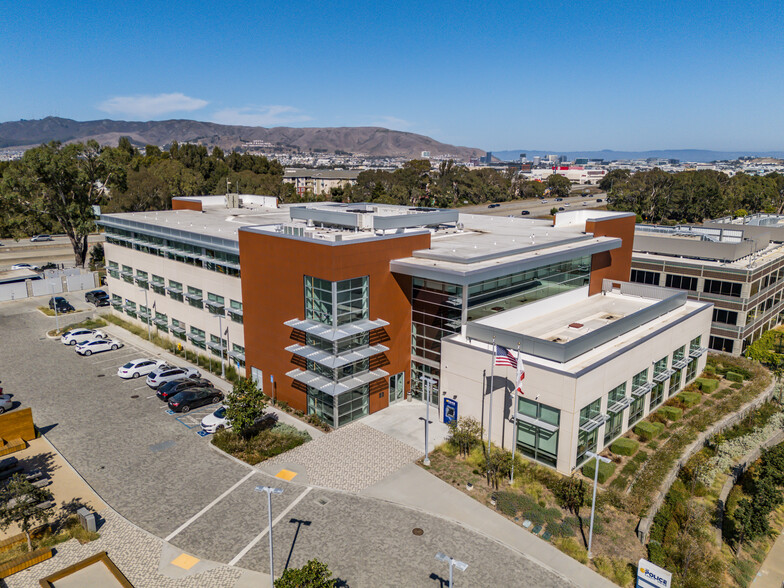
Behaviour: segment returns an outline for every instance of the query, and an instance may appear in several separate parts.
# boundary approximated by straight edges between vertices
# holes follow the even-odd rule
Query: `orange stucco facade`
[[[622,246],[617,249],[592,255],[591,272],[589,287],[589,296],[601,292],[603,279],[610,279],[626,282],[630,280],[631,263],[636,219],[634,215],[630,214],[620,217],[586,221],[586,233],[592,233],[596,237],[614,237],[622,239]]]
[[[272,397],[270,375],[274,380],[274,397],[300,410],[307,411],[307,394],[303,386],[284,374],[298,367],[304,367],[300,358],[285,350],[288,345],[302,341],[302,333],[284,325],[285,320],[305,318],[304,275],[331,281],[337,281],[365,276],[369,276],[369,319],[384,319],[389,325],[371,333],[371,339],[384,344],[390,350],[371,360],[371,369],[380,368],[392,375],[405,372],[406,391],[410,390],[411,311],[411,283],[408,277],[390,273],[390,260],[410,256],[414,250],[430,248],[430,234],[402,235],[363,241],[346,241],[338,243],[320,242],[244,229],[239,232],[247,376],[252,377],[252,367],[261,372],[264,392]],[[388,406],[388,378],[370,384],[370,413]]]
[[[203,211],[202,202],[194,200],[187,200],[174,197],[176,198],[172,198],[172,210],[191,210],[201,212]]]

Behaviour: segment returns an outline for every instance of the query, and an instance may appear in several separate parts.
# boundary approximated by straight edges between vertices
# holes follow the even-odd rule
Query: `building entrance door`
[[[405,372],[401,372],[390,377],[389,382],[389,403],[391,404],[404,398],[404,394]]]

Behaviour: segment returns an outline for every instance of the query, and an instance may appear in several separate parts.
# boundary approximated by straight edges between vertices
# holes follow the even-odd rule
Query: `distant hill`
[[[149,144],[164,146],[174,141],[200,143],[209,147],[218,146],[225,150],[241,147],[244,141],[260,140],[279,146],[283,149],[308,151],[322,149],[328,152],[342,151],[373,156],[420,157],[422,151],[428,151],[434,156],[452,155],[463,160],[484,155],[484,150],[445,144],[426,136],[376,127],[307,128],[234,126],[188,120],[174,120],[139,122],[117,121],[108,119],[83,122],[55,117],[48,117],[40,120],[24,120],[0,123],[0,148],[15,147],[28,147],[55,140],[63,142],[84,141],[94,139],[105,145],[116,145],[120,136],[129,136],[132,142],[138,146]]]
[[[546,151],[521,149],[517,150],[492,151],[493,155],[501,160],[519,160],[520,153],[526,153],[529,160],[536,156],[545,156],[549,154],[556,154],[565,156],[569,161],[578,158],[602,159],[606,161],[656,158],[673,159],[690,162],[709,162],[723,160],[734,160],[744,156],[748,156],[779,159],[784,158],[784,151],[765,152],[761,151],[733,151],[729,152],[694,149],[670,149],[643,151],[615,151],[611,150],[589,151],[575,151],[565,152],[552,150]]]

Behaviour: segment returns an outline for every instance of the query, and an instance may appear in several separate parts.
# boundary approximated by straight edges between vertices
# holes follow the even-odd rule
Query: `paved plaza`
[[[104,548],[135,586],[244,586],[250,570],[262,577],[269,573],[266,496],[254,490],[257,485],[277,485],[284,491],[273,498],[275,573],[280,574],[285,567],[300,566],[315,557],[324,561],[347,586],[442,586],[448,569],[433,556],[440,550],[469,563],[469,568],[459,576],[464,585],[518,586],[521,577],[533,586],[603,586],[610,585],[585,567],[568,581],[554,570],[566,556],[544,543],[555,559],[544,565],[497,541],[492,528],[478,532],[474,523],[501,517],[480,505],[470,527],[457,523],[449,513],[429,513],[402,491],[384,495],[384,480],[396,479],[423,451],[360,421],[312,441],[257,468],[239,462],[210,446],[208,437],[198,436],[194,421],[169,414],[142,379],[125,381],[116,377],[117,366],[130,359],[151,355],[149,344],[127,334],[125,348],[87,358],[79,357],[72,349],[44,336],[54,323],[35,309],[35,301],[18,301],[0,306],[0,330],[13,345],[4,345],[0,358],[0,376],[7,391],[32,409],[37,426],[109,506],[101,539],[75,554],[70,543],[60,546],[52,563],[30,574],[40,577]],[[168,557],[183,553],[200,561],[201,585],[195,575],[174,574]],[[447,503],[459,499],[454,488],[433,499]],[[135,563],[115,555],[118,543],[128,555]],[[291,481],[272,477],[285,468]]]

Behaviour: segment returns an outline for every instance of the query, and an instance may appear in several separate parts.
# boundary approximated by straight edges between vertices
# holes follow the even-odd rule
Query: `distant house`
[[[297,194],[303,194],[308,191],[315,195],[329,194],[332,188],[350,185],[355,186],[360,170],[325,170],[303,169],[287,169],[284,174],[283,181],[294,184]]]

